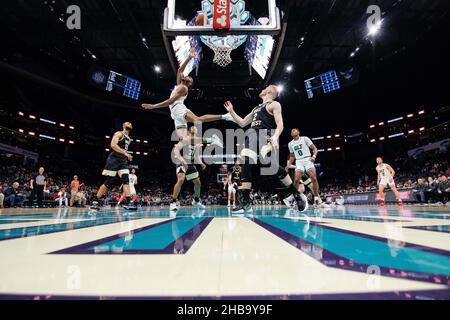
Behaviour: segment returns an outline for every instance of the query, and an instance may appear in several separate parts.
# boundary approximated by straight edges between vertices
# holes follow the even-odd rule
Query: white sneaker
[[[199,201],[200,202],[196,202],[193,198],[192,203],[192,205],[199,209],[204,209],[206,208],[205,205],[204,205]]]
[[[211,138],[211,143],[209,144],[216,146],[220,148],[223,148],[223,143],[219,137],[215,134],[213,134]]]
[[[289,208],[292,209],[294,206],[295,200],[293,195],[290,195],[290,196],[284,199],[283,200],[284,204]]]
[[[226,121],[230,121],[236,123],[236,122],[233,117],[232,117],[230,113],[229,113],[222,115],[222,120]]]
[[[169,208],[170,211],[177,211],[178,209],[177,203],[175,202],[171,202]]]

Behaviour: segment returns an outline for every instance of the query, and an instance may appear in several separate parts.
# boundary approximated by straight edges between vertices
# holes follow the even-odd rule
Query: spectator
[[[59,207],[62,207],[62,202],[64,201],[66,208],[68,205],[68,199],[67,194],[65,190],[65,188],[61,188],[57,195],[58,197],[55,199],[59,201]]]
[[[3,208],[4,198],[5,197],[3,193],[3,184],[1,184],[0,187],[0,208]]]
[[[427,201],[426,197],[425,196],[425,192],[427,191],[428,187],[427,183],[425,182],[425,178],[422,178],[422,177],[418,179],[417,184],[413,190],[413,198],[414,198],[420,203],[426,203]]]
[[[80,185],[80,183],[77,175],[74,175],[71,184],[71,191],[70,206],[72,207],[74,203],[76,196],[79,191],[79,187],[82,186],[83,184]]]
[[[19,208],[20,206],[21,208],[26,200],[26,198],[19,190],[19,184],[18,182],[14,182],[11,187],[5,190],[5,203],[9,203],[9,207],[16,207],[18,203]]]
[[[34,198],[37,197],[37,204],[39,208],[42,208],[43,206],[44,191],[46,188],[47,180],[45,176],[43,175],[44,171],[44,167],[40,167],[38,172],[40,173],[36,176],[37,177],[31,179],[30,182],[30,186],[32,190],[31,195],[29,201],[29,205],[33,207]]]
[[[439,177],[439,182],[437,185],[437,190],[438,198],[440,202],[445,203],[450,201],[450,182],[445,174]]]

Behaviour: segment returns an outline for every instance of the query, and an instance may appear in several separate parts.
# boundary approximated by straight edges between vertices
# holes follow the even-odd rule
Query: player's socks
[[[385,206],[385,201],[384,200],[380,200],[380,206]]]
[[[400,200],[398,200],[398,206],[403,206],[403,202],[400,198]]]
[[[172,202],[171,202],[169,207],[170,211],[174,211],[178,210],[177,201],[176,199],[172,199]]]

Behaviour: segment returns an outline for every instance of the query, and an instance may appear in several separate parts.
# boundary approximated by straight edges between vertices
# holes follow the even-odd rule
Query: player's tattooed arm
[[[118,146],[118,143],[120,139],[121,139],[123,135],[122,132],[119,131],[115,133],[111,141],[111,143],[110,145],[112,149],[118,153],[122,154],[127,157],[129,161],[132,161],[133,157],[127,152],[123,149]]]
[[[142,107],[147,110],[149,110],[167,107],[174,103],[176,101],[180,98],[187,95],[188,93],[188,88],[184,85],[180,85],[177,89],[177,90],[174,96],[160,103],[156,104],[142,104]]]
[[[240,127],[244,127],[248,125],[252,122],[253,116],[253,111],[244,118],[242,118],[234,111],[234,107],[230,101],[226,101],[224,105],[225,109],[228,111],[235,121]]]

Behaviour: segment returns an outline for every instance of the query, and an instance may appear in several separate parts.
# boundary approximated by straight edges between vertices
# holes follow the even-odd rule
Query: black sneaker
[[[95,211],[99,211],[100,209],[100,207],[98,201],[93,201],[90,207],[88,208],[91,210]]]
[[[136,211],[138,209],[136,205],[132,203],[131,204],[123,205],[123,208],[126,210],[131,210]]]
[[[299,193],[295,195],[294,196],[296,202],[297,208],[297,209],[299,212],[303,212],[307,210],[309,206],[308,201],[306,197],[303,193]]]
[[[233,215],[249,213],[253,213],[252,205],[248,204],[247,205],[241,206],[236,207],[231,210],[233,211],[231,211]]]

